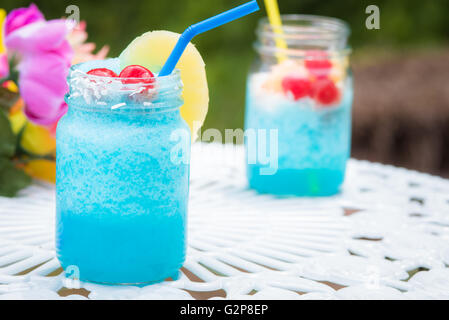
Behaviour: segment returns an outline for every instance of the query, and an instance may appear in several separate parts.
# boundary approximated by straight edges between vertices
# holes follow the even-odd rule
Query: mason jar
[[[59,121],[57,129],[57,175],[56,190],[57,196],[56,241],[57,256],[64,269],[77,270],[80,280],[114,284],[134,284],[158,282],[177,274],[185,259],[186,247],[186,229],[189,180],[190,130],[180,114],[182,85],[178,70],[170,76],[150,79],[126,79],[101,77],[87,74],[89,70],[96,68],[108,68],[118,73],[119,62],[115,59],[85,63],[72,67],[68,79],[70,90],[65,99],[69,107],[67,114]]]
[[[247,85],[246,112],[245,118],[247,163],[247,176],[250,187],[262,193],[281,195],[314,196],[328,196],[338,192],[344,180],[346,164],[350,154],[351,120],[351,111],[353,96],[352,78],[349,66],[349,51],[347,41],[350,31],[346,23],[333,18],[305,15],[282,15],[282,28],[273,29],[265,18],[261,20],[258,27],[255,48],[258,55],[249,75]]]

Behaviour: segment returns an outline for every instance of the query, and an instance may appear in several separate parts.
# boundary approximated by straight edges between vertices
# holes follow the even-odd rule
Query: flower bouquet
[[[71,65],[85,61],[105,58],[110,48],[104,47],[94,55],[95,45],[92,43],[85,43],[87,37],[85,21],[76,24],[64,19],[46,20],[35,4],[31,4],[28,8],[13,9],[7,16],[4,10],[0,8],[0,178],[0,196],[15,196],[20,189],[25,187],[35,178],[51,182],[55,182],[55,154],[56,150],[55,133],[57,122],[65,113],[67,109],[64,97],[68,90],[66,79]]]

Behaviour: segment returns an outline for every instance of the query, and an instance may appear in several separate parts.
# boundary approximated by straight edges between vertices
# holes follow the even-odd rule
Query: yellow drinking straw
[[[277,0],[265,0],[266,11],[267,11],[269,22],[272,27],[275,34],[277,35],[275,39],[277,49],[282,49],[284,50],[288,48],[285,39],[283,38],[282,23],[278,5]],[[285,54],[279,54],[278,52],[277,57],[279,62],[280,62],[286,59]]]

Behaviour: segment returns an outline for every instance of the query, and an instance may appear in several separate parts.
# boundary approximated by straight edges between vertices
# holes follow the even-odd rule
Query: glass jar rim
[[[285,14],[280,16],[283,24],[281,29],[285,36],[290,37],[295,37],[295,34],[303,33],[312,34],[323,34],[323,30],[325,32],[334,31],[334,34],[346,37],[350,36],[350,28],[348,23],[340,19],[336,18],[316,15],[296,14]],[[259,21],[257,32],[260,32],[264,34],[270,34],[277,35],[275,32],[275,28],[270,24],[267,17],[262,17]],[[315,23],[322,28],[321,29],[306,27],[299,25],[300,22],[307,23]],[[291,21],[295,23],[295,25],[290,25]]]
[[[95,83],[114,83],[114,82],[121,83],[125,83],[127,82],[137,86],[147,85],[156,81],[158,82],[158,87],[162,89],[170,87],[170,83],[174,82],[179,81],[180,77],[180,70],[176,69],[169,75],[165,76],[160,76],[155,75],[152,77],[125,77],[118,77],[102,76],[90,74],[80,69],[85,63],[77,63],[79,64],[72,65],[69,70],[68,81],[78,76],[86,79],[93,80],[98,80],[92,82]]]
[[[154,112],[164,110],[178,109],[182,104],[182,91],[183,87],[180,70],[176,69],[169,75],[160,77],[156,76],[149,78],[130,78],[103,76],[88,74],[88,71],[97,68],[107,68],[116,72],[120,68],[118,58],[113,58],[104,60],[86,62],[75,65],[71,67],[67,79],[69,90],[65,97],[65,101],[69,104],[79,109],[81,104],[83,109],[97,111],[105,111],[109,109],[116,112]]]
[[[283,25],[277,30],[271,25],[266,17],[260,19],[256,31],[259,41],[255,44],[255,48],[259,53],[271,55],[283,55],[295,58],[320,59],[337,58],[348,56],[352,52],[351,48],[347,45],[347,40],[350,34],[350,26],[344,21],[337,18],[313,15],[295,14],[281,15]],[[294,47],[308,42],[313,43],[315,42],[333,44],[330,49],[311,49],[305,50]],[[288,45],[287,49],[276,46],[277,41],[284,40]],[[318,50],[323,54],[317,55],[314,51]]]

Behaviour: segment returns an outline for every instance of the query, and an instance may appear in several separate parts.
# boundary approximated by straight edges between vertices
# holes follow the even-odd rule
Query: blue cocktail
[[[262,145],[270,139],[268,130],[275,130],[277,134],[276,148],[277,168],[267,174],[263,172],[267,165],[252,155],[248,154],[247,173],[250,187],[260,192],[281,195],[316,196],[326,196],[336,194],[344,180],[346,164],[350,154],[351,120],[351,110],[353,94],[352,80],[349,74],[348,51],[345,46],[348,30],[344,23],[336,19],[308,16],[293,16],[283,16],[283,37],[289,49],[280,49],[275,46],[277,35],[265,20],[261,22],[259,30],[259,41],[256,47],[260,57],[248,79],[247,92],[245,126],[247,133],[252,130],[258,132],[257,139],[248,139],[252,136],[248,133],[246,143],[248,153],[263,150],[274,151]],[[259,134],[266,135],[263,140]]]
[[[190,130],[180,114],[182,85],[178,71],[166,77],[128,81],[118,78],[99,77],[85,73],[93,68],[106,68],[119,72],[119,62],[115,59],[83,64],[72,68],[69,78],[70,92],[66,98],[70,110],[60,121],[57,130],[57,222],[56,226],[57,254],[63,268],[73,265],[79,269],[81,280],[105,283],[148,283],[160,281],[175,275],[185,259],[186,241],[187,206],[189,187],[189,164]]]

